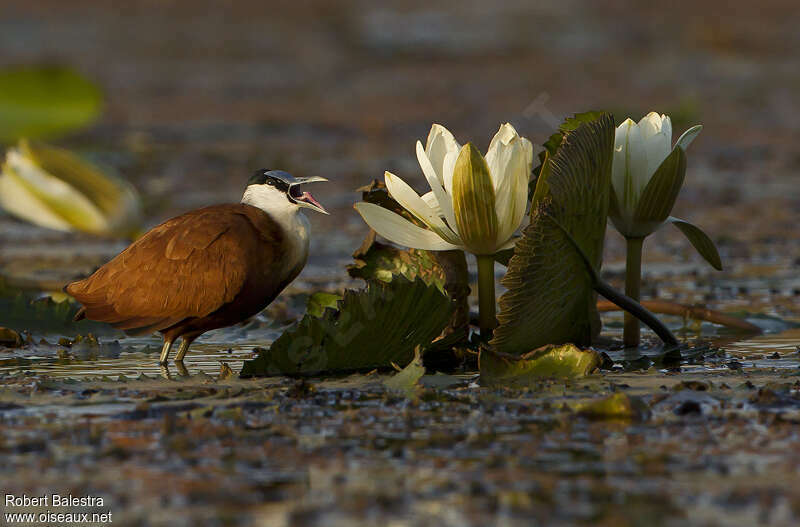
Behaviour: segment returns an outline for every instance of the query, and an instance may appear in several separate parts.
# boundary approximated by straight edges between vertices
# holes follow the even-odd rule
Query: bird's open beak
[[[326,178],[318,176],[311,176],[307,177],[299,177],[290,185],[289,192],[290,197],[300,206],[312,209],[325,214],[329,214],[325,209],[313,196],[310,192],[302,191],[297,187],[300,185],[313,182],[323,182],[328,181]]]

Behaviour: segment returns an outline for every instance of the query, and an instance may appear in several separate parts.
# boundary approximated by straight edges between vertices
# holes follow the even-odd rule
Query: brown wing
[[[88,278],[68,285],[64,290],[83,304],[87,318],[109,323],[121,329],[154,331],[165,329],[187,318],[206,316],[233,300],[242,289],[251,272],[265,271],[264,266],[276,265],[282,250],[283,239],[281,231],[273,225],[266,214],[252,206],[238,205],[219,205],[196,210],[169,220],[152,229]],[[264,252],[275,255],[271,262],[263,262]]]

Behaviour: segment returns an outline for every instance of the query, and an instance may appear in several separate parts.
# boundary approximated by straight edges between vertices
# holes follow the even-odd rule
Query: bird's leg
[[[200,334],[184,334],[178,351],[174,359],[175,363],[182,362],[192,343]]]
[[[173,345],[174,339],[170,339],[165,337],[159,361],[159,363],[163,365],[167,364],[169,353]]]
[[[190,377],[190,375],[188,371],[183,362],[184,361],[177,361],[176,359],[175,364],[179,375],[183,377]]]

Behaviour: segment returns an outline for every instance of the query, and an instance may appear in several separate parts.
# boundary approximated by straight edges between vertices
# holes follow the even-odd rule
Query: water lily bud
[[[139,230],[141,218],[141,207],[140,198],[134,188],[124,181],[106,174],[66,150],[22,140],[17,147],[8,149],[0,177],[0,206],[12,215],[37,225],[63,231],[80,231],[102,235],[130,236]]]
[[[636,123],[629,118],[616,128],[612,175],[612,193],[610,217],[615,227],[626,237],[643,237],[653,232],[667,219],[676,199],[685,175],[685,150],[702,128],[698,125],[687,130],[672,147],[672,126],[669,116],[652,112]]]

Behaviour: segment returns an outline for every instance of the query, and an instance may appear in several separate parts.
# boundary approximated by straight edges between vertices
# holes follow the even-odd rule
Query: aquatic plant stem
[[[679,342],[669,329],[657,318],[649,311],[636,301],[616,290],[603,280],[598,278],[595,282],[594,288],[598,293],[626,311],[626,314],[631,313],[653,330],[666,346],[675,347],[679,345]]]
[[[496,325],[496,304],[495,291],[494,258],[492,255],[476,255],[478,270],[479,321],[480,331],[482,339],[488,341]]]
[[[626,260],[626,268],[625,295],[638,302],[640,301],[641,278],[641,266],[642,250],[644,238],[626,238],[627,251]],[[624,330],[623,339],[625,347],[637,347],[640,342],[640,326],[639,319],[626,311],[624,315]]]

